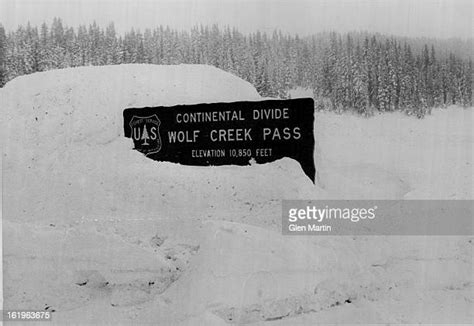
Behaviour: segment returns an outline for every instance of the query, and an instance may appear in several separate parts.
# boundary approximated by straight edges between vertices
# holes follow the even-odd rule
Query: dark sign
[[[311,98],[288,100],[269,100],[253,102],[242,102],[183,105],[164,107],[127,108],[123,111],[125,137],[133,138],[134,148],[153,160],[200,166],[219,165],[249,165],[252,159],[257,163],[267,163],[286,157],[292,158],[298,161],[306,175],[315,183],[314,148],[315,144],[313,130],[314,116],[314,104]]]

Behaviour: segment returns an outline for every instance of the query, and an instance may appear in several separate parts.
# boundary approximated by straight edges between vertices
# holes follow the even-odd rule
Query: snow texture
[[[34,309],[54,311],[53,324],[78,323],[82,324],[151,323],[161,325],[219,325],[252,323],[258,325],[312,325],[319,323],[469,323],[472,319],[472,237],[293,237],[280,235],[281,199],[403,199],[472,199],[473,111],[454,108],[436,111],[421,121],[398,113],[379,115],[369,119],[345,114],[317,113],[315,121],[316,158],[319,182],[315,187],[303,173],[298,163],[288,158],[270,164],[249,166],[194,167],[150,160],[132,149],[132,143],[122,135],[122,110],[131,107],[220,102],[261,99],[250,83],[210,66],[186,65],[172,66],[122,65],[58,70],[16,78],[0,90],[2,100],[4,309]]]

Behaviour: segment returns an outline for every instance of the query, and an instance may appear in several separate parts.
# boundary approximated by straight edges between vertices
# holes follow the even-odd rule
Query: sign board
[[[294,159],[300,163],[305,174],[315,183],[314,148],[314,104],[311,98],[302,99],[253,101],[225,103],[212,103],[166,107],[126,108],[123,113],[125,137],[132,138],[135,149],[153,160],[173,162],[186,165],[205,166],[234,165],[249,165],[252,160],[258,163],[267,163],[286,157]]]

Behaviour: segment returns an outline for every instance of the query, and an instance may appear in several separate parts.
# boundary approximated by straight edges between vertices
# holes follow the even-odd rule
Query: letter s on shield
[[[146,155],[147,156],[151,154],[157,153],[161,150],[162,142],[160,136],[159,129],[161,122],[156,114],[144,117],[137,116],[133,116],[129,124],[131,129],[132,137],[134,144],[134,149]]]

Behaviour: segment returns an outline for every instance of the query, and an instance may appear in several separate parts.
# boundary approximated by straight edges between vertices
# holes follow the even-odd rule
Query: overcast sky
[[[407,36],[450,37],[473,38],[473,18],[474,0],[285,0],[123,0],[0,0],[0,21],[8,31],[20,24],[25,24],[29,21],[34,25],[38,25],[45,21],[50,23],[55,16],[62,18],[65,24],[72,26],[90,23],[94,20],[105,26],[108,22],[113,21],[118,31],[122,32],[133,27],[142,29],[162,25],[188,29],[196,23],[228,25],[237,27],[243,32],[280,30],[293,34],[306,35],[325,30],[348,31],[359,30]]]

